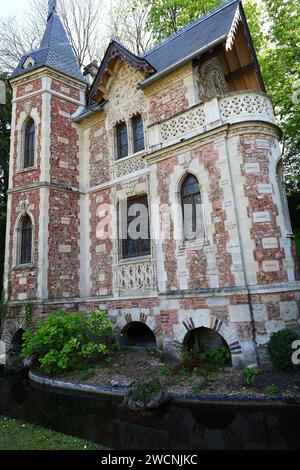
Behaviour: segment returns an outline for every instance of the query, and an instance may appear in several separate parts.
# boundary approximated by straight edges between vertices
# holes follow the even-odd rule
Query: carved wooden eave
[[[145,74],[145,78],[156,72],[153,66],[148,61],[133,54],[116,41],[114,40],[110,42],[100,66],[99,70],[91,87],[87,95],[87,102],[91,102],[93,100],[99,101],[103,99],[107,99],[109,86],[109,83],[116,71],[117,63],[126,62],[135,69],[140,70]]]

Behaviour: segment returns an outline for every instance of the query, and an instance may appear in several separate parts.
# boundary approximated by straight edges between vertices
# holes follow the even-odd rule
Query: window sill
[[[118,266],[119,265],[137,264],[143,262],[151,261],[152,258],[150,254],[149,255],[145,255],[137,257],[127,258],[120,259],[118,262]]]
[[[205,239],[196,239],[196,240],[181,242],[178,244],[177,251],[180,252],[185,251],[191,249],[200,249],[204,247],[205,246],[209,246],[210,244],[209,240]]]
[[[17,174],[29,172],[34,171],[38,168],[36,166],[32,166],[32,167],[25,168],[21,168],[17,170]]]
[[[33,269],[35,267],[33,263],[30,263],[26,264],[20,264],[13,267],[14,270],[22,270]]]
[[[144,148],[143,150],[136,152],[132,154],[128,155],[124,157],[115,157],[115,161],[112,163],[117,164],[119,163],[117,162],[123,162],[132,158],[135,157],[139,156],[143,156],[146,152],[146,151]]]

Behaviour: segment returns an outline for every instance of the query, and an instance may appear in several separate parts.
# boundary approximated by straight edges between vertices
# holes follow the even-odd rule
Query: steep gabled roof
[[[112,39],[106,51],[97,74],[90,90],[87,96],[90,101],[94,96],[98,87],[101,83],[106,72],[108,71],[110,62],[114,59],[119,57],[123,61],[128,62],[132,67],[137,69],[142,70],[146,73],[155,72],[155,68],[144,58],[139,57],[132,53],[127,49],[120,44],[114,39]]]
[[[25,73],[45,66],[55,70],[75,79],[87,83],[81,72],[70,42],[59,17],[55,9],[49,15],[45,32],[38,50],[25,54],[20,61],[20,62],[10,78],[16,77]],[[32,59],[33,65],[30,67],[24,68],[24,64],[28,63],[28,59]]]
[[[152,49],[145,53],[142,57],[152,64],[159,74],[164,70],[190,56],[200,50],[212,44],[216,44],[218,40],[225,41],[230,33],[234,20],[240,4],[240,0],[231,0],[231,1],[221,5],[214,10],[207,13],[194,22],[190,24]]]

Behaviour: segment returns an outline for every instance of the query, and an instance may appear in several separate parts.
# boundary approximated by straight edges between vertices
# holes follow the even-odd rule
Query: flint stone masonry
[[[291,239],[286,237],[286,201],[274,168],[281,157],[278,130],[269,98],[264,94],[254,69],[249,80],[247,76],[227,82],[224,77],[230,70],[223,70],[227,52],[220,51],[221,55],[197,65],[192,60],[161,75],[151,72],[151,52],[147,62],[135,59],[124,50],[120,54],[115,50],[105,56],[108,62],[101,82],[88,90],[79,70],[76,78],[48,67],[22,72],[10,81],[16,99],[13,103],[8,203],[5,290],[8,295],[8,316],[3,326],[3,336],[9,348],[13,336],[24,323],[25,305],[32,302],[32,323],[58,309],[87,312],[101,308],[107,310],[117,335],[136,321],[147,325],[154,335],[158,346],[171,356],[175,356],[191,330],[206,328],[219,334],[227,343],[234,367],[242,367],[267,358],[267,343],[272,333],[285,328],[299,328],[300,286],[297,282],[295,250]],[[125,259],[124,245],[117,236],[122,221],[118,212],[122,200],[147,196],[149,210],[150,254]],[[184,240],[181,194],[182,183],[189,174],[198,179],[201,202],[203,235],[196,240]],[[31,217],[33,230],[32,259],[29,265],[19,266],[20,234],[22,218],[26,213]],[[35,151],[33,168],[23,170],[23,128],[29,115],[35,122]],[[128,135],[128,157],[117,159],[116,124],[126,122]],[[142,116],[145,149],[134,155],[132,117]],[[249,42],[239,44],[243,35],[232,32],[234,47],[243,51]],[[97,110],[86,99],[87,93],[96,93],[91,99],[102,104]],[[251,84],[252,90],[239,89],[237,83]],[[158,56],[169,41],[154,50]],[[166,63],[162,56],[157,65]],[[146,78],[149,82],[144,86],[140,85]],[[233,25],[234,15],[227,24]],[[186,31],[178,37],[184,40]]]

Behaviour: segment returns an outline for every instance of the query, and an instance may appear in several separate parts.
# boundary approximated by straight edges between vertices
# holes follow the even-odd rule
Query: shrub
[[[279,388],[276,384],[272,384],[270,385],[265,388],[265,392],[269,394],[274,395],[278,394],[279,390]]]
[[[231,359],[231,355],[229,350],[225,345],[214,350],[210,350],[200,351],[196,348],[190,349],[183,347],[179,349],[179,354],[181,362],[181,366],[188,369],[192,371],[196,368],[203,366],[205,364],[211,363],[217,365],[225,365],[230,364]]]
[[[261,374],[261,370],[259,368],[255,367],[250,368],[249,366],[249,368],[245,368],[243,373],[244,377],[244,381],[245,385],[250,386],[254,386],[256,379],[259,374]]]
[[[221,365],[226,365],[230,364],[231,359],[231,355],[229,350],[227,346],[222,346],[210,352],[210,357],[212,361],[216,364]]]
[[[292,363],[292,356],[293,352],[292,345],[295,340],[299,340],[299,335],[293,330],[287,330],[282,330],[272,334],[270,340],[268,344],[268,350],[271,362],[274,367],[279,369],[283,371],[287,371],[296,367]]]
[[[49,374],[53,374],[64,371],[70,371],[78,369],[82,369],[89,364],[98,362],[106,358],[113,349],[115,349],[117,344],[113,338],[112,329],[112,324],[108,317],[107,312],[103,311],[96,311],[88,313],[58,311],[42,319],[38,324],[36,331],[33,333],[29,330],[24,333],[23,337],[24,341],[21,355],[25,358],[32,358],[34,363],[38,364],[45,373]]]

